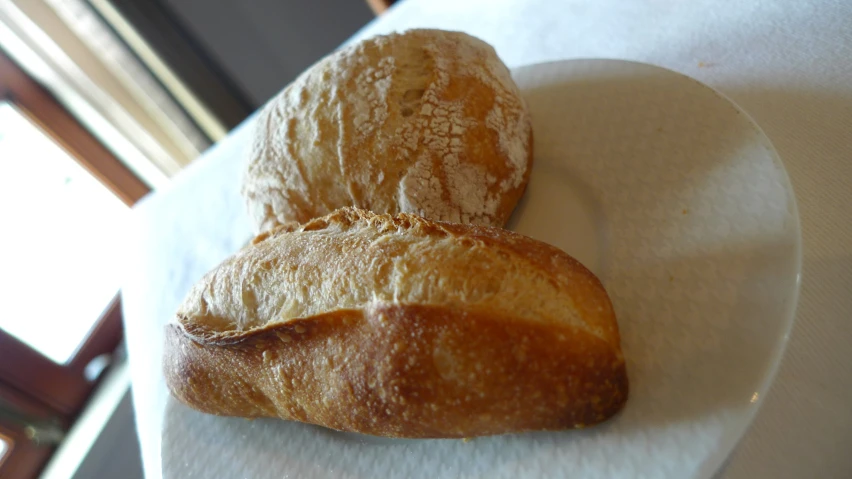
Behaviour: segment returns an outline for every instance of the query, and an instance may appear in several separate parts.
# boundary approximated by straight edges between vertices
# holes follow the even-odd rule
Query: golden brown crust
[[[360,311],[347,310],[274,326],[216,343],[199,342],[178,325],[168,326],[165,368],[168,384],[177,398],[204,413],[248,417],[277,417],[317,424],[339,430],[393,437],[427,438],[468,437],[526,431],[568,429],[596,424],[618,412],[627,398],[627,379],[624,362],[613,357],[611,345],[578,329],[528,324],[479,312],[433,306],[395,305]]]
[[[551,246],[502,229],[428,221],[413,215],[379,215],[349,207],[299,226],[291,225],[270,231],[207,275],[190,294],[167,332],[165,371],[168,385],[178,399],[200,410],[214,414],[252,417],[269,416],[304,421],[342,430],[396,437],[466,437],[541,429],[561,429],[595,424],[619,411],[627,397],[627,380],[614,313],[599,279],[571,257]],[[298,295],[315,304],[292,306]]]

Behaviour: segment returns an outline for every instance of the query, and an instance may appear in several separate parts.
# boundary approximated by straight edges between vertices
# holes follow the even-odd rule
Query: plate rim
[[[709,479],[722,470],[726,461],[740,444],[756,418],[779,372],[795,322],[798,311],[801,288],[803,253],[801,220],[795,190],[784,162],[771,139],[751,114],[731,98],[717,89],[695,78],[678,71],[652,63],[614,58],[598,57],[576,57],[522,65],[510,69],[512,79],[517,83],[516,75],[527,71],[571,63],[624,64],[663,71],[694,83],[710,92],[735,109],[755,130],[766,144],[767,152],[782,175],[781,184],[788,194],[788,210],[792,220],[790,227],[794,232],[794,248],[793,265],[795,278],[787,314],[781,318],[781,336],[774,346],[768,358],[769,364],[757,390],[758,396],[744,414],[745,420],[723,432],[715,451],[704,459],[698,469],[697,477],[701,479]]]

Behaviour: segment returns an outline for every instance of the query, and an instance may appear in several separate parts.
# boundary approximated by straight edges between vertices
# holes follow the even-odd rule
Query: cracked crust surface
[[[384,213],[409,212],[435,220],[498,226],[503,226],[523,193],[533,161],[531,117],[509,72],[489,44],[463,33],[434,30],[414,30],[375,37],[339,51],[321,60],[270,101],[260,113],[241,189],[258,232],[291,221],[304,222],[347,205]]]

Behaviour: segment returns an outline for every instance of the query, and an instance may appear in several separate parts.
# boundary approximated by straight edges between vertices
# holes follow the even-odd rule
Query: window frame
[[[54,452],[55,447],[51,445],[39,445],[29,439],[25,426],[18,424],[5,424],[0,424],[0,434],[13,440],[11,446],[0,464],[0,475],[19,478],[34,477]],[[46,420],[55,419],[54,412],[48,407],[33,400],[29,397],[17,391],[4,387],[0,387],[0,401],[13,407],[17,412],[37,420]],[[70,424],[67,419],[59,418],[58,423],[60,427],[66,427]]]
[[[117,13],[144,41],[147,45],[199,99],[228,130],[235,128],[258,107],[192,35],[190,30],[165,2],[136,2],[120,0],[86,1],[91,7],[141,61],[149,67],[168,90],[168,85],[140,52],[140,45],[132,40],[125,30],[106,11],[105,4]]]
[[[82,407],[95,386],[95,382],[88,380],[85,375],[85,368],[95,357],[113,352],[120,342],[123,334],[120,295],[116,295],[95,323],[84,341],[66,364],[57,364],[14,337],[0,329],[0,386],[4,385],[26,393],[33,398],[47,405],[64,417],[74,417]]]
[[[72,357],[64,364],[57,364],[4,331],[0,330],[0,399],[18,411],[36,418],[49,418],[57,420],[66,427],[72,423],[97,385],[97,378],[87,379],[86,366],[96,357],[114,352],[122,340],[123,334],[120,291],[110,301]],[[0,101],[8,101],[61,147],[75,160],[127,205],[132,206],[150,191],[149,187],[118,159],[42,86],[30,77],[0,49]],[[53,452],[53,446],[46,447],[35,444],[27,437],[24,430],[7,424],[0,424],[0,433],[15,441],[0,466],[0,477],[15,471],[15,477],[33,477],[42,468]]]
[[[53,139],[89,172],[126,204],[130,207],[151,190],[101,143],[46,90],[31,78],[0,50],[0,101],[5,100],[13,104],[45,133]]]

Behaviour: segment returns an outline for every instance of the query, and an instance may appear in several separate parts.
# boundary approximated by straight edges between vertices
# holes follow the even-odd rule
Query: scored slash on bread
[[[550,245],[502,229],[430,221],[414,215],[378,215],[351,207],[300,225],[289,225],[267,232],[205,276],[190,292],[167,331],[165,374],[169,388],[179,400],[199,410],[213,414],[249,417],[281,417],[343,430],[383,436],[420,438],[461,437],[581,427],[605,420],[622,408],[628,396],[628,383],[614,312],[600,281],[576,260]]]

